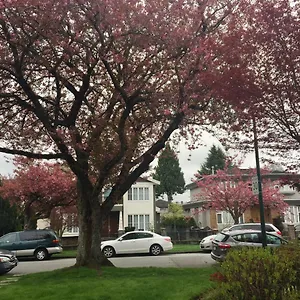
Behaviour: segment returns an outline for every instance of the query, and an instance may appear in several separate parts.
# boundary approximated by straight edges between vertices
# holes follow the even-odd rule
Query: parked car
[[[260,230],[253,230],[246,229],[242,230],[237,230],[218,233],[213,242],[213,248],[211,254],[212,258],[217,261],[223,261],[229,249],[236,247],[262,247],[262,234]],[[267,242],[267,246],[272,247],[277,247],[288,242],[282,238],[282,237],[276,234],[267,232],[266,235]]]
[[[213,245],[212,243],[214,239],[217,236],[215,235],[210,235],[206,237],[201,240],[199,245],[201,250],[205,251],[208,250],[206,251],[211,251],[212,249],[212,245]]]
[[[14,254],[8,250],[0,249],[0,275],[4,274],[8,272],[18,265],[18,261]]]
[[[114,240],[105,241],[101,243],[101,249],[105,256],[109,258],[117,254],[147,253],[154,255],[158,255],[165,251],[170,250],[174,247],[169,236],[162,236],[158,234],[148,231],[132,231],[126,233],[120,237]]]
[[[27,231],[12,232],[0,237],[0,248],[5,249],[10,251],[17,257],[21,257],[34,256],[38,260],[43,260],[49,258],[53,254],[62,252],[62,247],[59,240],[56,235],[52,230],[25,230]]]
[[[245,229],[254,230],[261,230],[261,223],[243,223],[239,224],[236,224],[231,226],[231,227],[224,229],[223,228],[223,232],[229,231],[240,230],[247,230]],[[280,230],[277,227],[270,223],[265,223],[265,228],[267,233],[268,232],[274,233],[281,236],[282,234]]]

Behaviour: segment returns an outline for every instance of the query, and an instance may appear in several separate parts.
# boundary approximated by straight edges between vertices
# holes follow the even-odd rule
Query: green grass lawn
[[[166,253],[183,252],[200,252],[199,244],[175,244],[172,250],[171,250]],[[53,257],[76,257],[76,250],[65,250],[61,253],[53,255]]]
[[[173,249],[167,252],[200,252],[200,250],[199,243],[195,244],[175,244],[173,245]]]
[[[16,282],[5,286],[0,287],[0,299],[11,300],[19,299],[34,300],[38,299],[47,300],[136,300],[190,300],[212,288],[216,284],[209,280],[209,275],[215,271],[214,267],[196,269],[188,268],[116,268],[104,267],[99,275],[97,271],[84,268],[77,268],[73,267],[60,270],[23,276]]]

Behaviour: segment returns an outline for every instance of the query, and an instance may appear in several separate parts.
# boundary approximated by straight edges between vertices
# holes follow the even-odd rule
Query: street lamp
[[[256,121],[254,116],[253,118],[253,124],[254,144],[255,154],[256,166],[257,180],[258,196],[259,200],[260,216],[261,225],[262,239],[262,246],[265,248],[267,246],[266,235],[265,223],[264,210],[263,197],[262,192],[261,175],[260,171],[259,154],[258,147],[257,134]]]

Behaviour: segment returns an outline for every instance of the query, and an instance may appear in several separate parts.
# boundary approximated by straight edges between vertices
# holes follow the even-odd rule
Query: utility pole
[[[260,167],[259,156],[258,145],[257,134],[256,121],[254,116],[253,119],[253,123],[254,143],[255,155],[256,165],[257,181],[258,193],[260,212],[261,229],[262,235],[262,246],[265,248],[267,245],[266,236],[265,221],[264,212],[264,208],[262,190],[261,178]]]

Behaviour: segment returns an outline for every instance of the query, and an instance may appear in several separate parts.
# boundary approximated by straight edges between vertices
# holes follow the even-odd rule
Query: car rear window
[[[265,228],[267,232],[273,232],[276,230],[274,229],[269,225],[265,225]]]
[[[218,242],[223,242],[227,240],[228,239],[228,235],[221,232],[222,233],[218,233],[215,238],[214,240]]]

